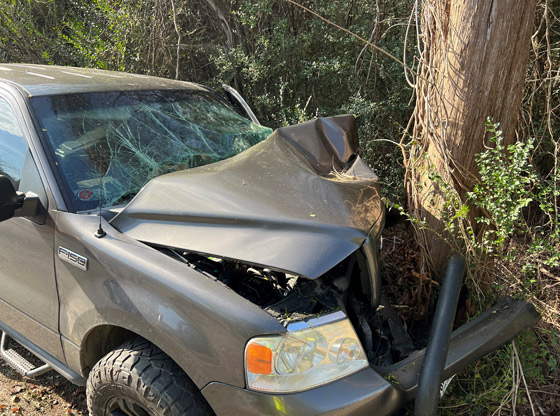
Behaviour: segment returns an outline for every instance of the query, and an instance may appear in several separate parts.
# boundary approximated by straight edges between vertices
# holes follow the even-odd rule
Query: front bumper
[[[415,397],[420,372],[425,350],[419,350],[400,362],[385,368],[368,368],[335,382],[303,392],[279,395],[256,392],[216,382],[209,384],[201,391],[217,415],[291,415],[295,416],[334,415],[371,415],[373,411],[377,415],[388,415],[399,409]],[[524,301],[506,298],[489,310],[456,330],[452,334],[444,370],[443,377],[448,378],[476,360],[506,343],[539,320],[540,316],[531,304]]]

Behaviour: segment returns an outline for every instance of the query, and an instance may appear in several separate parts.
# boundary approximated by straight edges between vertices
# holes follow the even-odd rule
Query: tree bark
[[[416,227],[418,241],[422,249],[422,268],[441,276],[447,260],[453,250],[461,250],[460,239],[445,230],[450,201],[465,201],[465,193],[472,189],[477,177],[475,155],[483,151],[486,137],[485,122],[488,116],[500,123],[506,145],[514,141],[517,121],[520,109],[531,36],[534,22],[536,0],[423,0],[421,27],[423,47],[416,88],[417,99],[414,115],[413,144],[408,162],[407,190],[411,215],[426,224],[428,228]]]

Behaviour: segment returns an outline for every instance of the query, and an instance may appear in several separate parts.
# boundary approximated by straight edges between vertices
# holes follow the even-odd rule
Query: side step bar
[[[37,377],[53,369],[50,364],[44,364],[38,367],[36,367],[19,354],[19,353],[12,349],[7,349],[9,338],[6,333],[2,331],[2,334],[0,344],[0,354],[7,364],[23,376],[32,377]]]

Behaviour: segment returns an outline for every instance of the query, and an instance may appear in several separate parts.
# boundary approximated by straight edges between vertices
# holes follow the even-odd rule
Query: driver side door
[[[31,133],[15,101],[7,94],[4,96],[0,95],[0,173],[10,179],[16,190],[38,194],[45,209],[42,216],[35,218],[17,217],[0,222],[0,328],[10,333],[15,332],[59,360],[64,361],[60,340],[58,324],[59,303],[55,277],[53,253],[54,239],[54,222],[48,209],[48,200],[46,192],[29,145]]]

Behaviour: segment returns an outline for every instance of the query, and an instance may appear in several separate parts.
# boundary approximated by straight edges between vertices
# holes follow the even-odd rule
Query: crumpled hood
[[[130,237],[148,243],[237,260],[256,265],[274,268],[314,279],[329,270],[361,246],[370,231],[376,236],[381,230],[384,212],[376,177],[359,157],[353,156],[358,146],[354,116],[338,116],[310,121],[302,124],[278,129],[264,141],[235,157],[209,165],[165,175],[151,180],[125,208],[111,222],[114,227]],[[337,174],[343,170],[353,158],[353,163],[345,174]]]

